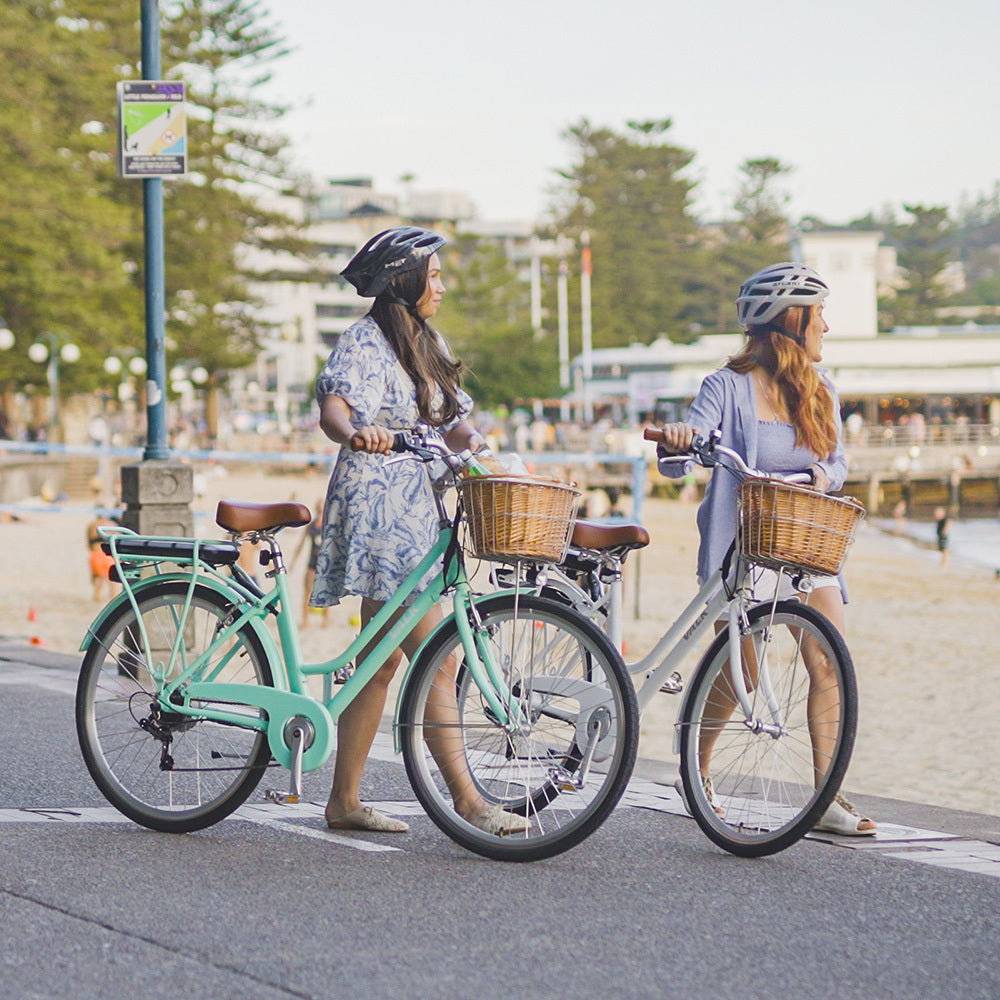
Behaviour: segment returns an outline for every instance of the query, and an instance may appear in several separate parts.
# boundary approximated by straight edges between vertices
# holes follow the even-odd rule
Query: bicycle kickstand
[[[266,790],[265,796],[268,800],[281,804],[295,804],[299,802],[302,794],[302,763],[304,752],[312,742],[307,729],[308,723],[303,720],[293,720],[286,728],[285,739],[290,745],[292,755],[289,792],[285,794],[275,789]]]

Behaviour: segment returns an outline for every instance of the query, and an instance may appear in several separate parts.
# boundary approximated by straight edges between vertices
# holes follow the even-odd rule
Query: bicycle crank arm
[[[605,707],[594,710],[587,723],[587,744],[579,767],[574,774],[562,768],[550,768],[549,774],[552,781],[562,790],[580,790],[585,786],[598,744],[610,726],[610,715]]]
[[[289,720],[284,727],[284,739],[292,754],[290,773],[290,788],[287,795],[272,789],[264,793],[267,799],[282,804],[295,804],[300,801],[302,794],[302,764],[305,751],[315,740],[315,729],[307,718],[299,716]]]

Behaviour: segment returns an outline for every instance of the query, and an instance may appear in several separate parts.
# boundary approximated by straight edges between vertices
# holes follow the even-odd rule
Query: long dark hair
[[[460,413],[458,393],[464,368],[462,363],[449,355],[438,332],[418,314],[417,304],[427,289],[429,257],[417,267],[395,276],[384,291],[375,299],[370,312],[389,342],[397,358],[415,385],[418,412],[421,420],[433,426],[441,426],[455,419]],[[439,409],[433,406],[438,389],[442,392]]]
[[[745,374],[758,365],[771,375],[783,397],[796,433],[796,443],[805,446],[819,458],[824,458],[833,452],[837,439],[832,396],[804,351],[805,333],[815,306],[788,308],[767,325],[747,327],[748,339],[742,350],[727,361],[727,368]]]

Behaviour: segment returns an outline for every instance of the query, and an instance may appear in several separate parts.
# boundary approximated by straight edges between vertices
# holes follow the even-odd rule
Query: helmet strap
[[[402,306],[416,321],[420,325],[421,330],[426,331],[427,327],[424,318],[419,313],[418,305],[409,302],[401,297],[390,293],[384,293],[381,297],[386,303]]]
[[[777,333],[786,337],[792,340],[799,346],[805,348],[805,338],[799,334],[795,334],[790,332],[782,326],[774,322],[769,322],[763,326],[763,329]]]

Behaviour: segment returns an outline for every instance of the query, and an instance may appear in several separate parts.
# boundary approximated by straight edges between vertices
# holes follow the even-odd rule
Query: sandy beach
[[[847,637],[859,678],[861,706],[858,740],[844,791],[890,797],[1000,816],[1000,795],[991,768],[1000,751],[1000,674],[995,655],[1000,585],[992,569],[954,559],[942,570],[937,554],[863,523],[846,566],[851,602],[847,610]],[[53,651],[75,654],[88,624],[101,605],[93,600],[84,533],[91,516],[84,508],[68,506],[21,513],[18,520],[0,522],[3,574],[0,578],[1,636],[10,641],[36,642]],[[632,661],[648,650],[694,593],[694,569],[697,540],[692,504],[650,498],[642,514],[653,541],[626,569],[626,658]],[[195,510],[210,515],[219,498],[263,502],[295,498],[312,506],[326,489],[323,475],[273,476],[250,470],[213,475]],[[322,659],[345,645],[356,629],[350,624],[357,603],[347,602],[330,610],[325,626],[320,612],[310,611],[302,645],[307,658]],[[664,776],[677,765],[671,751],[672,727],[679,705],[669,695],[658,695],[644,714],[639,755],[664,762]],[[294,593],[302,600],[305,552],[292,565]],[[289,530],[283,536],[286,559],[295,555],[302,532]],[[197,519],[199,535],[221,535],[210,516]],[[689,662],[682,672],[687,679],[696,664]]]

